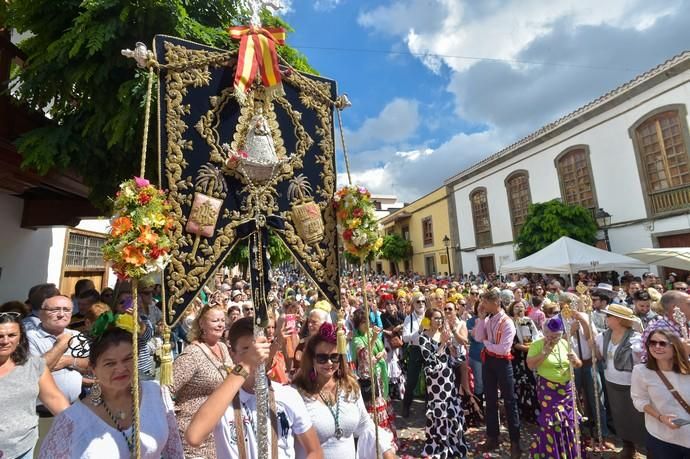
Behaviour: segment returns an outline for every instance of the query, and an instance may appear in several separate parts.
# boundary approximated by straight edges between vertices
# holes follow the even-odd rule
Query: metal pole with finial
[[[603,440],[601,422],[599,394],[600,389],[597,368],[597,359],[595,350],[594,335],[595,326],[593,320],[593,310],[592,299],[588,293],[589,289],[584,283],[580,281],[576,288],[587,314],[590,328],[590,338],[587,343],[592,351],[591,375],[593,383],[594,400],[591,401],[595,406],[597,441],[599,447],[603,446]]]

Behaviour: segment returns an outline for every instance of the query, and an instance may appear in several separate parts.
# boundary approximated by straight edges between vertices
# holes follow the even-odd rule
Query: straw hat
[[[617,304],[613,304],[609,304],[607,308],[603,310],[604,313],[615,317],[635,322],[637,318],[629,307],[622,305]]]

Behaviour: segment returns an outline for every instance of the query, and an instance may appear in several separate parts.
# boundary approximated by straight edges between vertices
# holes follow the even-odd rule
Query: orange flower
[[[158,241],[158,236],[155,232],[151,231],[150,226],[145,226],[140,229],[140,235],[137,240],[140,243],[146,245],[153,245]]]
[[[112,221],[111,230],[111,235],[114,237],[118,237],[130,231],[133,227],[133,223],[129,217],[119,217]]]
[[[126,246],[123,250],[123,260],[127,263],[136,266],[140,266],[145,264],[146,260],[142,252],[139,248],[132,246]]]

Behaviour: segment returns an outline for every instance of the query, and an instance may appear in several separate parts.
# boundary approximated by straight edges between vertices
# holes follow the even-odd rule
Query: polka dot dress
[[[468,451],[464,436],[464,415],[456,388],[454,370],[449,366],[450,354],[448,349],[438,354],[439,343],[422,334],[420,338],[420,345],[424,362],[424,368],[427,391],[426,424],[426,440],[422,456],[437,459],[464,458]]]

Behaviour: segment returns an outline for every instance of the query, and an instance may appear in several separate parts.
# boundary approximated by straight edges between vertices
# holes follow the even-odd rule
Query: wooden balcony
[[[650,201],[651,210],[654,215],[690,208],[690,185],[686,185],[681,187],[650,193],[649,197]]]

